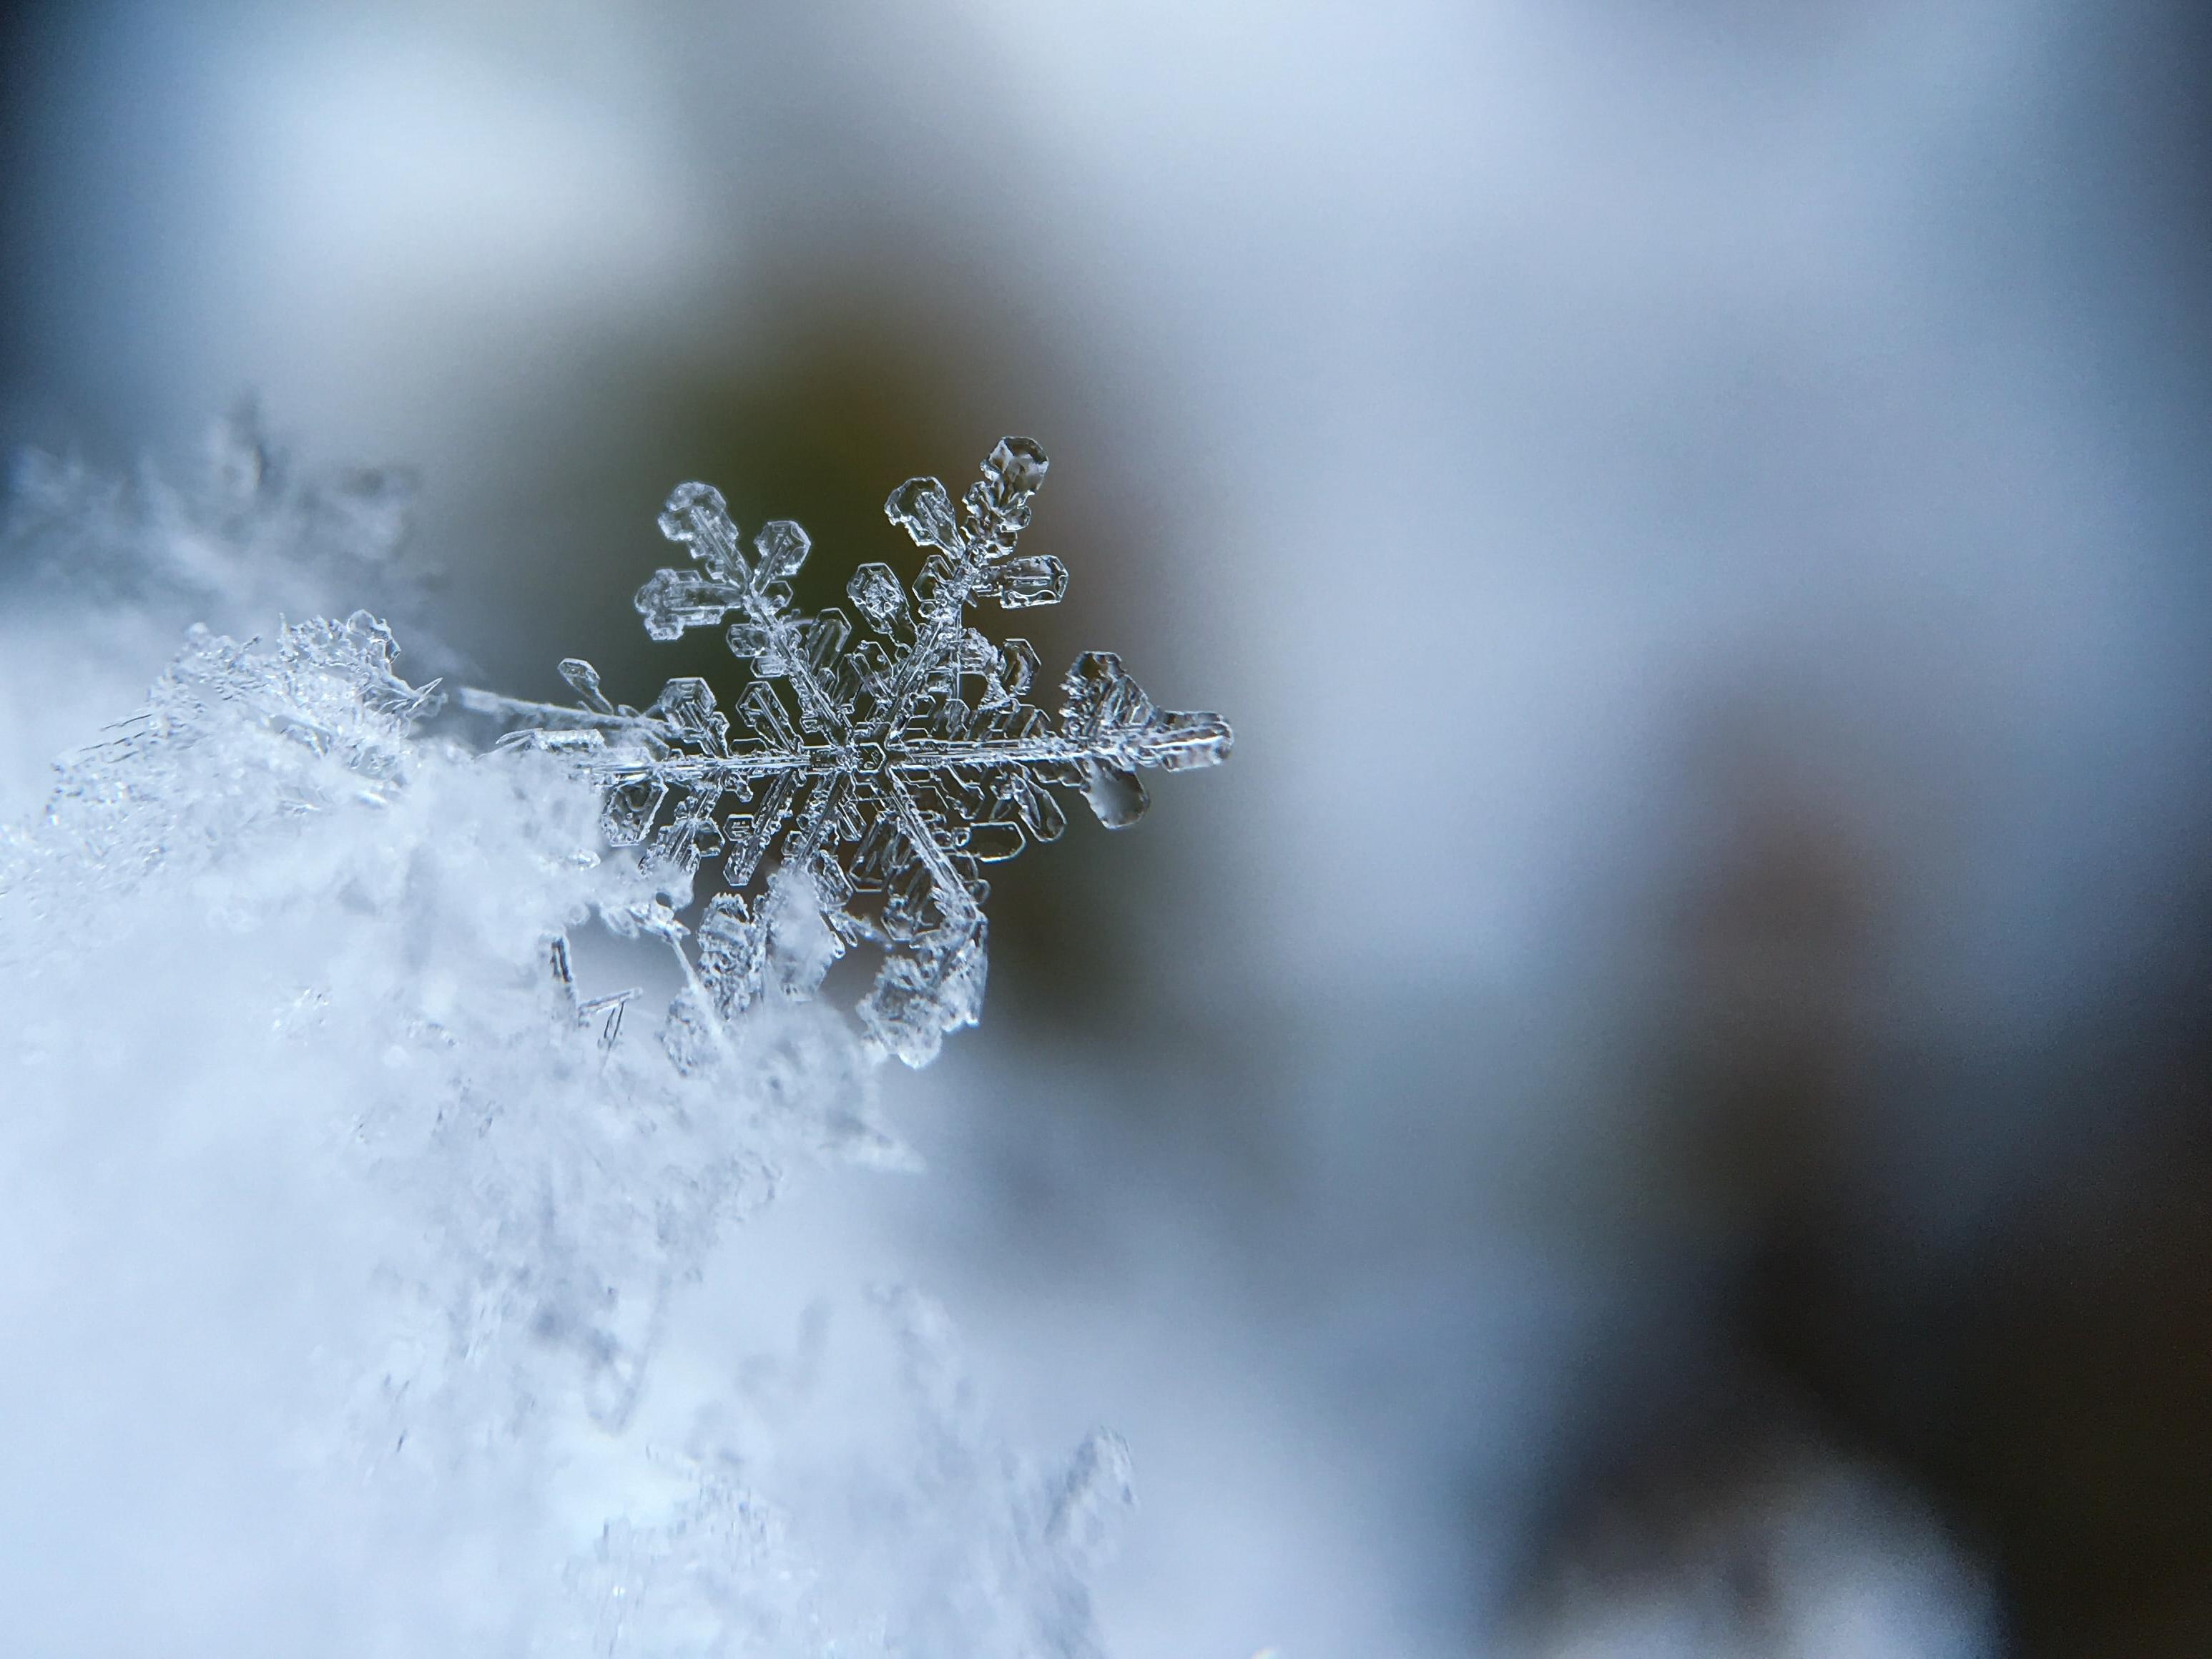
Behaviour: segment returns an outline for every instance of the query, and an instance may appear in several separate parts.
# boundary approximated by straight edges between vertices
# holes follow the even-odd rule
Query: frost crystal
[[[403,469],[331,468],[303,465],[273,438],[250,402],[210,428],[199,453],[183,465],[148,463],[125,482],[76,460],[27,451],[5,464],[0,484],[0,817],[31,811],[46,793],[49,760],[90,741],[102,722],[131,710],[174,653],[179,634],[197,621],[218,634],[251,635],[279,617],[343,616],[362,605],[401,629],[416,666],[446,665],[429,591],[430,564],[410,544],[411,476]]]
[[[571,752],[601,789],[605,837],[689,872],[719,856],[728,890],[712,897],[696,933],[696,997],[675,1010],[674,1028],[735,1016],[759,993],[773,921],[761,896],[773,853],[780,860],[783,914],[805,882],[831,937],[817,963],[864,942],[884,951],[883,966],[858,1012],[873,1042],[915,1066],[934,1057],[944,1033],[976,1021],[984,990],[987,885],[978,870],[1060,836],[1066,821],[1053,790],[1076,788],[1109,829],[1133,823],[1147,804],[1139,769],[1179,770],[1218,763],[1233,737],[1219,715],[1158,709],[1112,653],[1085,653],[1066,672],[1058,725],[1025,699],[1041,665],[1027,640],[994,644],[965,620],[969,607],[988,599],[1010,611],[1058,603],[1069,577],[1058,558],[1015,553],[1048,463],[1033,441],[1008,436],[995,447],[958,508],[937,478],[911,478],[891,494],[884,511],[926,554],[911,590],[887,564],[862,564],[846,589],[864,633],[838,608],[806,617],[793,610],[791,584],[811,544],[797,522],[768,522],[746,551],[719,491],[696,482],[674,490],[659,521],[664,535],[685,547],[695,568],[659,569],[635,599],[651,638],[672,641],[690,627],[718,627],[751,677],[735,705],[736,731],[703,678],[673,678],[643,711],[610,702],[590,664],[571,658],[560,669],[581,701],[571,708],[465,690],[465,707],[524,723],[526,742]],[[785,985],[802,995],[819,984],[819,969]]]

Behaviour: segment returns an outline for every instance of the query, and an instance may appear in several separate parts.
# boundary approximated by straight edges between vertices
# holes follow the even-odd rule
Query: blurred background
[[[0,440],[125,471],[149,453],[189,472],[206,422],[248,395],[302,464],[404,463],[419,481],[408,558],[438,574],[413,663],[526,696],[560,696],[555,660],[583,654],[631,702],[712,659],[645,641],[628,597],[666,554],[652,520],[675,482],[717,481],[742,522],[801,519],[818,604],[863,560],[913,561],[878,504],[912,473],[962,484],[1001,432],[1035,435],[1054,459],[1026,546],[1072,567],[1069,601],[1021,618],[1054,673],[1082,648],[1115,648],[1161,704],[1225,713],[1239,735],[1227,768],[1166,781],[1137,833],[1073,832],[994,878],[989,1016],[886,1097],[932,1174],[860,1176],[766,1219],[761,1250],[836,1250],[941,1294],[1007,1413],[1055,1444],[1103,1419],[1132,1439],[1144,1503],[1102,1609],[1124,1655],[2200,1655],[2212,1651],[2212,25],[2180,1],[1481,0],[1462,4],[1016,4],[173,6],[79,1],[12,9],[0,24]],[[113,690],[25,692],[7,781],[131,707],[174,641],[122,630],[54,668]]]

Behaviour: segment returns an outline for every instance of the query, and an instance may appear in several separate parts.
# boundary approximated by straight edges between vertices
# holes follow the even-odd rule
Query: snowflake
[[[1059,723],[1026,700],[1040,663],[1027,640],[994,644],[965,621],[969,607],[988,599],[1010,611],[1058,603],[1068,574],[1056,557],[1015,554],[1048,463],[1033,441],[1008,436],[996,446],[958,509],[937,478],[912,478],[890,494],[884,511],[927,555],[910,591],[886,563],[860,565],[846,589],[865,634],[838,608],[806,617],[792,610],[790,581],[809,554],[811,539],[795,521],[768,522],[746,552],[719,491],[696,482],[675,489],[659,520],[664,535],[685,547],[696,568],[659,569],[635,598],[650,637],[672,641],[690,627],[718,627],[751,675],[729,719],[704,678],[673,678],[644,710],[610,702],[590,664],[571,658],[559,670],[581,701],[572,708],[465,691],[465,706],[523,723],[518,739],[571,752],[602,788],[605,837],[690,872],[720,856],[726,888],[705,906],[691,951],[696,998],[678,1000],[676,1025],[734,1018],[761,993],[772,934],[787,932],[793,894],[811,897],[831,937],[796,973],[781,964],[787,990],[811,994],[832,957],[866,943],[884,953],[875,983],[857,1010],[872,1041],[914,1066],[933,1058],[944,1033],[976,1021],[984,990],[987,885],[978,870],[1059,836],[1066,824],[1054,788],[1078,789],[1108,828],[1130,825],[1147,805],[1139,769],[1179,770],[1218,763],[1233,734],[1216,714],[1159,710],[1110,652],[1082,654],[1066,674]],[[781,903],[762,902],[774,852]]]

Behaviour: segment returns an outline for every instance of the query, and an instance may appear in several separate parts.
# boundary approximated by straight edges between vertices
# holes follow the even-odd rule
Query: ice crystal
[[[210,427],[198,453],[116,479],[80,459],[30,451],[10,459],[0,491],[0,816],[35,809],[53,755],[87,744],[103,722],[127,714],[175,652],[179,635],[193,622],[240,637],[264,629],[279,616],[343,616],[362,605],[403,628],[416,666],[449,667],[430,598],[431,569],[410,541],[412,477],[404,469],[306,465],[274,439],[250,401]]]
[[[957,508],[939,479],[911,478],[890,494],[884,511],[925,553],[911,587],[886,563],[861,564],[846,589],[862,629],[840,608],[805,616],[793,608],[791,582],[811,549],[806,532],[790,520],[766,523],[746,551],[720,493],[707,483],[684,483],[671,495],[659,524],[694,566],[659,570],[635,598],[651,638],[672,641],[690,628],[718,628],[750,676],[729,716],[704,678],[672,678],[643,710],[611,702],[591,664],[571,658],[559,666],[580,702],[566,707],[465,690],[466,707],[521,723],[523,741],[569,751],[602,790],[605,836],[688,872],[719,858],[726,890],[712,896],[696,930],[696,993],[673,1012],[675,1033],[732,1018],[760,993],[773,921],[764,898],[772,865],[784,872],[777,902],[787,914],[806,887],[830,933],[818,963],[865,943],[884,955],[859,1014],[873,1043],[915,1066],[934,1057],[944,1033],[976,1021],[984,990],[986,926],[981,867],[1060,836],[1066,821],[1054,790],[1077,789],[1106,827],[1133,824],[1147,805],[1140,769],[1178,770],[1217,764],[1230,750],[1232,732],[1218,714],[1158,709],[1113,653],[1085,653],[1066,672],[1058,724],[1027,699],[1041,665],[1034,647],[1018,637],[995,645],[966,620],[969,609],[987,600],[1015,611],[1059,602],[1069,574],[1057,557],[1016,553],[1048,463],[1033,441],[1011,436],[999,442]],[[819,981],[820,972],[786,977],[786,989],[804,995]]]

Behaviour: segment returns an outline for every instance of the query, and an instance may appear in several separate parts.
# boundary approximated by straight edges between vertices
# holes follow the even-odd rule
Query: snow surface
[[[732,1272],[733,1229],[805,1170],[837,1161],[897,1164],[899,1146],[874,1120],[871,1062],[849,1024],[823,1007],[771,998],[746,1016],[713,1063],[679,1066],[648,1033],[616,1030],[592,974],[635,968],[623,943],[686,900],[682,875],[599,855],[598,793],[550,753],[474,753],[424,726],[438,695],[401,677],[392,631],[363,612],[281,625],[257,642],[195,627],[139,712],[66,760],[45,811],[20,816],[1,839],[0,1324],[12,1363],[0,1370],[0,1599],[16,1650],[43,1654],[1069,1654],[1096,1650],[1088,1581],[1132,1496],[1127,1452],[1103,1431],[1048,1465],[1021,1457],[997,1435],[941,1310],[913,1289],[811,1296],[804,1263],[758,1263],[790,1281],[775,1316],[671,1342],[702,1271]],[[19,490],[9,572],[44,595],[9,611],[26,636],[93,641],[112,618],[119,659],[176,610],[252,610],[280,571],[309,591],[327,574],[285,559],[290,486],[213,471],[236,511],[194,565],[155,558],[210,514],[204,493],[149,518],[149,491]],[[50,692],[78,721],[91,694],[65,677]],[[80,579],[113,550],[108,588]]]

